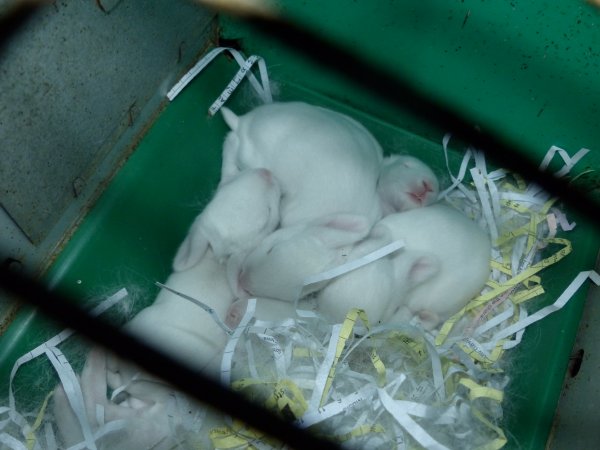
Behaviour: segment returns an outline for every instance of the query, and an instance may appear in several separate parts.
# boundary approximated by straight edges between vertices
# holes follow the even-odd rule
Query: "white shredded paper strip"
[[[12,369],[9,381],[9,404],[11,420],[21,427],[26,426],[26,422],[16,410],[13,388],[13,381],[19,368],[24,364],[43,354],[47,356],[57,373],[65,391],[68,400],[79,422],[83,432],[85,445],[92,449],[96,448],[93,435],[86,416],[81,389],[76,375],[67,360],[57,346],[74,334],[73,330],[65,329],[26,354],[17,359]],[[90,314],[94,316],[100,315],[120,301],[128,295],[127,290],[123,288],[93,308]]]
[[[210,51],[171,88],[167,94],[170,101],[173,101],[180,92],[205,68],[220,54],[224,52],[228,52],[234,57],[240,68],[232,80],[209,109],[209,114],[214,115],[224,104],[229,97],[246,76],[248,78],[252,86],[264,103],[269,103],[273,101],[270,86],[266,64],[261,57],[254,55],[246,59],[241,52],[231,48],[223,47],[219,47]],[[259,66],[259,71],[262,82],[261,84],[250,70],[253,65],[258,62]]]
[[[46,350],[46,355],[52,364],[58,375],[70,405],[80,425],[84,438],[85,445],[92,450],[96,449],[95,440],[91,427],[86,414],[86,410],[80,385],[77,377],[64,355],[55,347],[51,347]]]
[[[553,304],[543,308],[527,317],[526,319],[520,320],[514,324],[505,328],[494,335],[493,341],[497,341],[506,338],[532,324],[542,319],[550,314],[559,310],[567,303],[588,278],[592,280],[596,285],[600,285],[600,275],[594,271],[585,271],[579,273],[567,288]]]
[[[556,146],[552,146],[548,151],[539,167],[539,169],[543,171],[547,169],[551,161],[557,153],[558,153],[565,163],[563,167],[553,175],[557,177],[561,177],[567,174],[572,169],[574,165],[582,159],[591,150],[584,148],[581,149],[572,157],[563,149]]]
[[[313,391],[308,405],[307,412],[312,412],[318,410],[325,388],[328,376],[335,359],[335,355],[339,338],[342,328],[342,324],[333,325],[326,355],[318,371],[315,381],[315,387]]]
[[[279,379],[284,379],[286,376],[286,367],[284,357],[284,352],[279,342],[272,336],[268,334],[260,333],[256,333],[257,337],[270,348],[275,362],[278,378]]]
[[[0,443],[6,445],[8,449],[15,450],[27,450],[27,447],[22,443],[15,438],[6,433],[1,433],[0,436]]]
[[[412,419],[409,416],[404,404],[391,398],[387,392],[383,389],[379,388],[378,391],[379,397],[384,407],[396,420],[420,445],[429,450],[449,450],[447,447],[441,444],[430,436],[423,428]]]
[[[329,270],[307,277],[303,282],[303,287],[306,286],[335,278],[349,272],[357,269],[386,256],[404,247],[406,242],[398,240],[355,260],[346,263]]]
[[[247,59],[224,90],[209,108],[208,112],[212,116],[220,109],[246,76],[250,71],[251,67],[257,62],[259,63],[259,69],[263,82],[263,88],[257,91],[262,98],[263,102],[268,103],[272,102],[270,91],[268,84],[268,78],[266,72],[266,66],[263,59],[254,55]]]
[[[346,411],[350,408],[354,407],[372,398],[375,391],[375,385],[365,385],[363,388],[340,399],[332,402],[319,408],[316,410],[305,413],[301,418],[296,421],[296,425],[302,428],[307,428]]]
[[[222,329],[230,336],[233,332],[221,319],[217,313],[213,308],[198,300],[193,297],[189,296],[159,282],[154,282],[157,286],[167,290],[195,304],[201,308],[208,313],[217,325]]]

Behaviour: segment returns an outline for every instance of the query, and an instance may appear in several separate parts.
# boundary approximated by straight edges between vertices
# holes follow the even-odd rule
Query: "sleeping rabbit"
[[[380,209],[376,189],[382,158],[382,150],[375,138],[358,122],[345,115],[323,108],[300,102],[264,104],[239,117],[226,107],[222,109],[224,119],[231,130],[226,137],[223,148],[222,180],[226,180],[249,168],[266,168],[281,182],[282,198],[280,209],[282,227],[305,223],[323,216],[338,213],[350,213],[364,215],[372,224],[380,217]]]
[[[173,389],[161,380],[142,371],[133,365],[99,349],[94,349],[89,354],[81,379],[88,422],[95,426],[100,426],[96,413],[96,404],[103,408],[105,421],[121,419],[127,420],[127,427],[105,448],[172,448],[174,436],[171,427],[184,418],[174,417],[172,423],[167,413],[171,414],[168,404],[175,396]],[[184,363],[217,379],[221,354],[228,336],[201,307],[165,289],[161,289],[153,304],[143,309],[129,322],[124,326],[125,330]],[[166,281],[165,285],[202,302],[213,309],[223,320],[234,298],[226,282],[225,269],[217,260],[211,249],[207,249],[200,261],[189,269],[172,273]],[[82,440],[81,428],[69,405],[63,388],[59,385],[56,390],[55,412],[60,432],[68,446]],[[109,392],[118,393],[115,398],[108,398]]]
[[[377,191],[380,199],[383,216],[393,213],[415,208],[426,206],[436,201],[439,190],[439,183],[435,174],[427,165],[417,158],[407,155],[392,155],[384,158],[382,165],[377,187]]]
[[[488,234],[463,214],[448,206],[441,204],[435,204],[430,206],[389,215],[377,223],[372,232],[373,236],[387,236],[392,240],[403,239],[407,246],[398,252],[393,259],[397,273],[405,272],[405,278],[397,280],[398,283],[407,283],[411,288],[398,299],[393,316],[385,316],[387,322],[400,322],[414,319],[426,329],[432,329],[458,311],[471,299],[480,293],[489,277],[491,252],[491,241]]]
[[[173,267],[175,271],[187,270],[200,261],[209,246],[220,262],[225,261],[231,254],[245,251],[251,249],[276,228],[279,222],[279,205],[281,193],[279,183],[267,169],[253,169],[243,171],[220,184],[213,198],[193,222],[187,236],[180,246],[173,261]]]
[[[188,300],[166,289],[161,289],[153,304],[143,309],[130,321],[124,326],[125,330],[144,339],[149,343],[190,365],[198,369],[217,374],[214,364],[227,339],[226,333],[204,309]],[[226,277],[225,267],[218,262],[212,250],[208,249],[199,262],[187,270],[172,273],[165,282],[166,286],[196,299],[213,309],[222,320],[235,297],[229,288]],[[115,380],[108,380],[116,385],[126,384],[132,375],[129,367],[120,361],[109,360],[108,369],[115,373]]]
[[[397,299],[402,297],[402,292],[408,289],[404,273],[397,273],[394,264],[396,254],[403,250],[401,249],[395,252],[371,262],[364,266],[337,277],[332,280],[316,295],[317,311],[332,323],[341,323],[350,309],[359,308],[365,311],[371,323],[376,323],[382,321],[387,313],[395,308],[394,303]],[[392,242],[391,236],[387,235],[376,236],[371,234],[348,251],[348,261],[353,261],[383,247]],[[403,283],[397,283],[397,279],[402,279]]]
[[[278,229],[266,238],[254,249],[247,254],[234,255],[228,262],[228,278],[231,288],[239,298],[264,297],[293,302],[301,294],[305,295],[320,289],[325,283],[315,283],[303,288],[304,280],[308,277],[319,273],[345,262],[352,246],[368,234],[370,227],[369,220],[363,216],[346,214],[334,214],[304,224]]]
[[[186,431],[192,431],[201,424],[210,428],[210,424],[222,425],[222,415],[190,401],[162,382],[156,381],[152,386],[152,390],[147,389],[149,396],[140,398],[133,402],[131,397],[123,401],[110,398],[111,388],[108,382],[107,355],[105,350],[95,347],[90,351],[80,378],[80,385],[83,396],[84,410],[84,419],[89,425],[96,448],[115,450],[145,449],[168,450],[183,444],[185,448],[197,446],[200,439],[206,447],[209,443],[206,437],[199,439],[195,433],[186,434]],[[54,415],[62,445],[59,448],[69,448],[83,441],[84,437],[79,420],[71,407],[63,386],[59,384],[54,393]],[[77,448],[94,448],[91,445]]]
[[[445,205],[437,204],[389,215],[376,224],[370,234],[350,252],[350,260],[365,253],[365,247],[374,249],[396,240],[404,240],[405,247],[387,256],[332,280],[317,296],[317,309],[333,322],[340,322],[350,308],[357,307],[365,310],[372,322],[393,323],[405,322],[413,319],[426,329],[432,329],[463,307],[469,300],[480,292],[488,278],[490,270],[491,244],[489,236],[474,223],[461,213]]]

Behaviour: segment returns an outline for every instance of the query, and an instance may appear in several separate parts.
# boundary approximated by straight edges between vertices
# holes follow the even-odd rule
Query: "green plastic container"
[[[520,142],[539,161],[553,143],[573,153],[583,146],[592,149],[578,171],[600,166],[600,131],[596,122],[599,116],[598,51],[592,43],[598,43],[598,12],[582,2],[560,2],[560,6],[544,2],[468,1],[328,1],[282,1],[284,14],[389,69],[403,73],[434,97],[473,118],[473,123]],[[196,214],[210,197],[219,180],[222,141],[227,128],[219,115],[210,119],[205,112],[237,69],[237,64],[220,57],[197,77],[174,102],[168,104],[45,275],[46,283],[88,303],[123,286],[140,293],[141,305],[152,301],[157,291],[152,283],[169,275],[172,256]],[[334,108],[357,118],[369,128],[388,152],[399,151],[418,155],[442,175],[446,172],[441,146],[442,134],[453,130],[439,130],[345,81],[340,75],[316,67],[297,54],[261,36],[236,21],[221,19],[221,37],[239,40],[244,53],[264,56],[281,100],[298,99]],[[509,438],[506,448],[541,449],[545,447],[587,291],[583,288],[563,310],[528,328],[520,347],[510,352],[512,381],[507,390],[505,429]],[[593,269],[600,242],[596,226],[570,212],[569,217],[577,222],[577,230],[569,234],[575,251],[563,262],[542,273],[547,294],[544,303],[551,304],[579,271]],[[0,341],[0,385],[5,386],[14,360],[60,328],[24,306]],[[248,110],[250,96],[244,87],[231,100],[232,109]],[[592,190],[600,186],[596,174],[578,180]],[[451,166],[455,173],[463,148],[451,153]],[[24,368],[23,378],[30,379],[36,368]]]

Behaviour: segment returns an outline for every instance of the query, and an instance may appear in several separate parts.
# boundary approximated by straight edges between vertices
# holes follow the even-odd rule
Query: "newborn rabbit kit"
[[[480,153],[449,140],[441,131],[356,89],[340,93],[326,74],[223,19],[223,36],[243,34],[246,53],[264,54],[272,74],[273,99],[267,100],[244,79],[235,93],[213,114],[204,114],[239,68],[235,61],[217,57],[167,105],[64,248],[44,278],[49,285],[87,301],[90,307],[119,289],[127,288],[130,312],[120,319],[126,329],[167,353],[280,413],[298,426],[332,437],[349,448],[412,448],[541,447],[557,397],[583,302],[581,293],[557,313],[524,330],[504,336],[502,330],[524,321],[536,310],[553,303],[579,270],[589,269],[598,245],[586,221],[557,204],[556,211],[542,206],[551,201],[517,175],[503,173]],[[96,439],[97,448],[235,448],[253,448],[254,432],[187,400],[166,384],[95,347],[73,366],[82,392],[82,409],[78,412],[59,378],[32,382],[41,369],[54,373],[47,360],[25,363],[16,376],[9,373],[16,359],[61,330],[31,311],[24,311],[2,337],[0,367],[24,411],[37,413],[53,424],[59,449]],[[25,403],[18,398],[32,383],[38,388]],[[530,214],[519,203],[526,193],[533,197]],[[567,211],[567,225],[552,227],[552,216],[561,222],[560,211]],[[496,188],[500,193],[485,203],[482,196]],[[517,278],[522,267],[533,270],[528,277]],[[281,448],[266,439],[259,448]],[[36,427],[40,448],[47,437]],[[540,294],[526,311],[519,306]],[[82,414],[91,429],[82,431]],[[575,220],[579,226],[564,233]]]

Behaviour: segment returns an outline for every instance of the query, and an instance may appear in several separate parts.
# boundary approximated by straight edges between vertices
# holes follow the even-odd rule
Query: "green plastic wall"
[[[595,150],[582,166],[594,168],[599,165],[597,114],[600,86],[592,79],[598,68],[592,39],[597,39],[597,12],[581,2],[562,2],[558,7],[547,2],[455,1],[396,2],[392,1],[315,2],[285,2],[285,13],[392,69],[404,72],[434,95],[473,117],[476,123],[517,139],[539,160],[551,144],[561,145],[572,153],[584,145]],[[172,255],[196,214],[211,195],[219,179],[222,141],[227,128],[220,117],[209,118],[205,112],[238,68],[224,57],[209,66],[180,96],[165,109],[65,247],[44,279],[49,285],[90,304],[103,295],[127,286],[142,299],[139,306],[150,303],[157,291],[152,282],[163,280],[169,272]],[[442,176],[445,171],[440,141],[446,130],[437,129],[343,81],[342,77],[326,72],[233,21],[222,19],[222,36],[241,40],[244,51],[265,57],[281,99],[300,99],[338,109],[359,119],[373,132],[388,152],[408,152],[423,158]],[[547,438],[585,298],[584,289],[563,310],[528,328],[522,343],[509,357],[513,379],[507,390],[505,429],[509,437],[507,448],[543,449]],[[579,271],[592,269],[600,243],[596,228],[581,217],[570,215],[578,224],[576,231],[570,234],[575,250],[563,263],[544,272],[545,302],[550,304]],[[14,360],[60,328],[24,307],[0,342],[0,386],[5,386]],[[238,112],[249,108],[250,94],[245,90],[235,94],[230,106]],[[462,154],[458,150],[450,155],[454,170]],[[34,369],[24,368],[19,377],[27,378]],[[596,181],[588,177],[591,189]]]
[[[596,144],[599,136],[597,121],[600,111],[600,84],[596,81],[600,68],[599,28],[600,11],[582,0],[543,1],[469,0],[377,0],[328,1],[310,0],[279,0],[282,14],[363,57],[407,78],[418,88],[463,112],[482,128],[506,134],[540,157],[551,144],[573,149]],[[358,107],[406,128],[423,129],[423,124],[416,124],[406,117],[399,117],[396,110],[341,81],[340,75],[326,72],[287,52],[276,43],[226,20],[222,34],[230,38],[243,38],[245,49],[258,52],[271,63],[270,70],[286,79]]]

